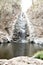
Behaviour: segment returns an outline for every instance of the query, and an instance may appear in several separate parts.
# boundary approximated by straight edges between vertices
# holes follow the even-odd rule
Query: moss
[[[41,51],[37,52],[34,56],[35,58],[42,59],[43,61],[43,51]]]

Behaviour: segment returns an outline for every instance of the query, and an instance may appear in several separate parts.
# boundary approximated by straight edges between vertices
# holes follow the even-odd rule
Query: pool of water
[[[9,43],[8,45],[2,46],[0,44],[0,57],[1,59],[6,58],[4,59],[8,58],[7,59],[19,56],[33,56],[34,54],[35,53],[40,50],[43,50],[43,46],[42,48],[40,45],[28,43],[23,43],[25,44],[21,43]]]

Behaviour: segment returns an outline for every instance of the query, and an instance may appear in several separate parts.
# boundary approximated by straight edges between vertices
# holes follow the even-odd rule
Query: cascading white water
[[[22,11],[24,14],[26,18],[28,27],[29,29],[31,41],[33,38],[31,38],[32,36],[33,31],[34,33],[34,28],[31,22],[30,22],[26,13],[27,9],[31,7],[32,3],[32,0],[25,0],[27,1],[23,0],[22,0],[21,7],[22,7]],[[33,33],[33,35],[34,35],[34,34]]]

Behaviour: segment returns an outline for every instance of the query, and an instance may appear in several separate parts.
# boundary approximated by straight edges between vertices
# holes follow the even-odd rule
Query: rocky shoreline
[[[37,59],[30,57],[26,57],[28,56],[24,57],[26,56],[19,56],[21,57],[16,57],[8,60],[6,59],[0,59],[0,65],[43,65],[43,60]]]

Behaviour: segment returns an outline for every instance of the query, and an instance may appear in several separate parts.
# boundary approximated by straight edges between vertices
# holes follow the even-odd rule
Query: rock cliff
[[[30,34],[30,38],[32,38],[32,40],[33,40],[37,43],[43,43],[43,0],[36,0],[36,3],[35,1],[31,7],[29,7],[31,8],[27,10],[27,16],[29,20],[29,22],[31,23],[30,27],[31,26]],[[33,0],[33,1],[34,1],[35,0]],[[32,31],[31,32],[31,30],[32,30]]]
[[[6,40],[6,42],[11,40],[13,33],[14,26],[19,14],[21,10],[21,9],[20,5],[19,0],[18,1],[16,0],[17,1],[13,0],[0,0],[0,42],[2,42]]]

